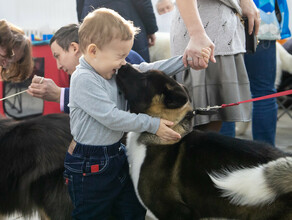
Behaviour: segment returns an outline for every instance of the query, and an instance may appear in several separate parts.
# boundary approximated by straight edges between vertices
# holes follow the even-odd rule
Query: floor
[[[277,126],[276,140],[276,144],[277,148],[279,148],[285,151],[291,151],[292,153],[292,118],[289,117],[288,114],[284,114],[278,121]],[[28,219],[25,219],[18,214],[2,219],[5,220],[39,220],[38,216],[36,215]],[[247,139],[252,139],[250,123],[249,123],[245,134],[237,137]],[[149,218],[147,218],[147,220],[152,220]],[[281,110],[278,111],[281,113]],[[292,110],[291,113],[292,115]],[[0,218],[2,220],[1,217]]]

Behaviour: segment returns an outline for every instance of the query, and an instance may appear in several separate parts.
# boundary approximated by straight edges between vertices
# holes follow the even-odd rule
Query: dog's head
[[[136,113],[144,113],[155,117],[159,117],[174,122],[172,128],[183,136],[192,130],[192,122],[191,118],[193,117],[192,108],[190,102],[190,98],[185,87],[184,87],[162,72],[157,70],[151,70],[143,73],[133,67],[129,63],[119,69],[117,76],[117,83],[120,89],[124,94],[129,103],[130,111]],[[151,143],[162,144],[170,144],[157,139],[153,134]],[[149,138],[152,134],[145,134]]]

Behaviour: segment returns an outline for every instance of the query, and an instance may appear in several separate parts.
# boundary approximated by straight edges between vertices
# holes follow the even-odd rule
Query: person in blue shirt
[[[258,36],[259,43],[255,54],[245,54],[245,62],[250,82],[252,97],[254,98],[275,93],[276,91],[275,85],[276,69],[276,40],[287,38],[291,36],[288,26],[288,9],[286,0],[271,0],[267,1],[259,0],[253,0],[260,11],[261,19],[261,23]],[[252,103],[253,104],[252,121],[252,134],[254,140],[265,142],[275,146],[275,142],[277,119],[277,114],[278,106],[275,98]]]
[[[55,59],[56,59],[58,69],[63,70],[70,75],[75,71],[77,65],[79,65],[79,58],[81,57],[81,53],[79,49],[79,40],[78,35],[79,25],[75,24],[70,24],[60,28],[53,36],[50,41],[51,50]],[[35,97],[43,99],[47,101],[51,101],[60,103],[60,109],[62,112],[69,113],[69,107],[67,106],[69,102],[69,88],[62,88],[56,85],[52,79],[36,76],[32,80],[32,82],[27,92],[31,95]],[[136,52],[131,50],[129,54],[126,58],[126,61],[132,64],[139,64],[145,60]]]
[[[259,44],[258,45],[255,54],[245,54],[245,62],[250,82],[250,87],[252,95],[252,98],[268,95],[276,92],[275,84],[276,70],[276,40],[283,39],[290,37],[291,35],[288,24],[289,18],[288,8],[286,0],[253,0],[260,12],[261,22],[258,35]],[[275,146],[275,141],[277,121],[277,114],[278,106],[275,98],[254,102],[253,101],[252,120],[252,134],[254,140],[265,142]],[[229,128],[233,125],[228,125],[229,129],[225,128],[225,132],[235,128]]]

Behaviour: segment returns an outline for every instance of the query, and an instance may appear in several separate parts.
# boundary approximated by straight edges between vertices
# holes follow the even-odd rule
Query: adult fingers
[[[259,28],[261,21],[260,13],[258,9],[257,16],[257,18],[255,20],[255,28],[254,26],[255,35],[258,35]]]

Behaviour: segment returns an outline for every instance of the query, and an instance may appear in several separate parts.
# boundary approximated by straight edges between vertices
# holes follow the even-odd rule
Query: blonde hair
[[[99,8],[90,13],[84,18],[83,22],[80,27],[78,32],[80,49],[83,54],[85,53],[87,48],[90,44],[95,44],[100,50],[105,45],[109,43],[115,39],[119,39],[125,41],[133,39],[135,35],[139,33],[140,29],[134,26],[132,21],[127,21],[116,12],[113,10],[105,8]]]

